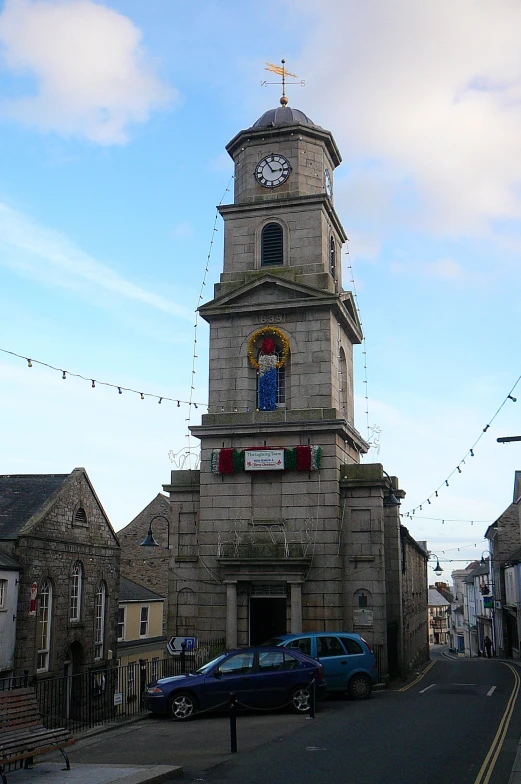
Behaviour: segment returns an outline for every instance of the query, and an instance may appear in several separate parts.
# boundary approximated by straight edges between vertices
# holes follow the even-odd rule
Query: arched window
[[[94,640],[94,655],[95,659],[102,659],[104,653],[105,631],[105,619],[106,597],[106,584],[102,581],[100,584],[96,593],[95,602],[95,617]]]
[[[84,508],[80,507],[76,511],[74,517],[74,525],[87,525],[87,516]]]
[[[77,561],[74,565],[71,571],[70,605],[70,611],[69,615],[70,621],[79,621],[81,613],[82,582],[83,574],[83,568],[81,562]]]
[[[330,236],[330,273],[333,279],[335,279],[336,273],[336,250],[334,236]]]
[[[339,406],[341,415],[345,418],[347,418],[347,385],[348,381],[347,376],[347,363],[344,349],[340,346],[339,357]]]
[[[261,234],[261,266],[275,266],[283,264],[283,233],[282,226],[277,223],[268,223],[263,228]]]
[[[52,596],[52,586],[49,580],[45,579],[41,584],[38,596],[37,635],[38,652],[37,657],[37,672],[49,671],[50,644],[51,636]]]

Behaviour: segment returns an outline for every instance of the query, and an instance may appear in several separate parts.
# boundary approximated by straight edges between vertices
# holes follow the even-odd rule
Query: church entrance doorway
[[[277,634],[286,634],[286,607],[287,601],[285,597],[250,597],[250,645],[259,645]]]

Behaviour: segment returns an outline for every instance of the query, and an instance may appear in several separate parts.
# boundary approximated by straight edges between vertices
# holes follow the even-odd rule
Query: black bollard
[[[230,747],[231,753],[237,753],[237,741],[236,718],[236,700],[235,693],[231,692],[229,697],[230,703],[229,714],[230,712]]]
[[[181,673],[184,674],[186,673],[186,642],[182,642],[181,645],[180,661],[181,669]]]
[[[310,710],[308,718],[311,719],[315,719],[315,705],[316,701],[315,686],[315,677],[311,674],[310,681],[310,688],[309,686],[310,694]]]

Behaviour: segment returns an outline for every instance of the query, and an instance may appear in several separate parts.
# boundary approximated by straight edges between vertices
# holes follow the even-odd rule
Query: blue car
[[[267,641],[265,645],[276,645],[293,650],[297,650],[319,660],[323,667],[327,692],[346,692],[354,699],[361,700],[370,698],[373,686],[378,682],[378,673],[374,654],[369,644],[359,634],[340,632],[319,632],[315,633],[287,634],[276,636]]]
[[[186,720],[201,711],[223,709],[229,705],[230,693],[234,693],[239,708],[281,708],[287,706],[295,713],[303,714],[311,710],[311,682],[314,681],[316,700],[326,696],[323,669],[320,663],[296,649],[282,652],[279,647],[263,647],[257,648],[247,648],[226,652],[209,662],[194,673],[163,678],[149,685],[144,694],[144,705],[147,710],[160,714],[167,714],[174,720]]]

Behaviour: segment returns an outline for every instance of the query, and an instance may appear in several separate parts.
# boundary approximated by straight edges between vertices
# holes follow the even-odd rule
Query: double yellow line
[[[506,708],[495,736],[488,753],[476,778],[474,784],[488,784],[507,733],[510,721],[514,710],[515,704],[520,688],[521,679],[518,672],[517,668],[505,662],[499,662],[510,668],[514,676],[514,687],[511,694]]]
[[[419,682],[429,671],[434,665],[437,662],[434,660],[428,665],[422,673],[411,682],[402,688],[398,689],[398,691],[402,692],[406,691],[413,686]]]

